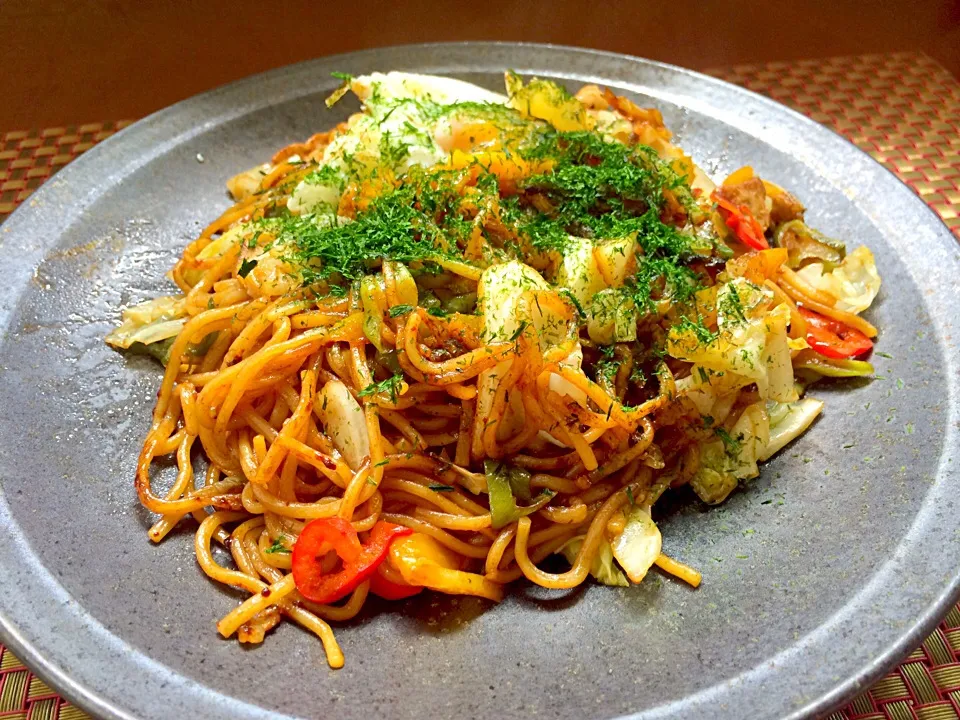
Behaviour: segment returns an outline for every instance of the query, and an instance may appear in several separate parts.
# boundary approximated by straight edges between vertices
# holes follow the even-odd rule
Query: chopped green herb
[[[452,492],[456,489],[452,486],[444,484],[435,483],[428,486],[431,491],[438,492]]]
[[[409,156],[411,143],[399,139],[395,139],[390,132],[384,132],[381,137],[379,148],[380,159],[382,163],[392,168],[397,166]]]
[[[560,294],[567,298],[575,308],[581,320],[586,319],[587,316],[582,305],[573,293],[568,289],[564,288],[560,290]]]
[[[742,301],[736,287],[735,283],[732,282],[725,285],[725,292],[723,297],[719,304],[718,311],[723,313],[725,322],[735,324],[742,324],[746,322],[746,318]]]
[[[254,259],[244,259],[241,264],[238,270],[238,276],[242,278],[246,278],[249,273],[258,265],[258,261]]]
[[[682,315],[679,322],[673,327],[677,332],[683,334],[692,334],[699,345],[709,345],[718,339],[719,333],[710,330],[704,323],[702,318],[698,317],[696,322],[685,315]]]
[[[303,215],[291,215],[254,221],[255,228],[274,235],[274,244],[285,248],[285,259],[299,271],[303,284],[310,285],[325,279],[334,286],[360,278],[385,259],[407,263],[445,256],[460,257],[458,249],[441,241],[455,233],[455,228],[448,228],[445,219],[456,216],[454,211],[463,200],[455,193],[452,174],[440,172],[427,178],[422,168],[412,168],[405,177],[404,183],[377,196],[350,222],[344,222],[330,211]]]
[[[508,339],[509,342],[513,342],[519,339],[519,338],[530,324],[527,320],[523,320],[512,334]]]
[[[743,435],[738,435],[736,439],[730,435],[728,431],[723,428],[718,427],[714,431],[721,441],[728,456],[735,457],[739,457],[742,447]]]
[[[398,392],[403,381],[403,377],[402,373],[398,373],[382,381],[371,384],[358,392],[358,397],[366,397],[381,393],[385,393],[389,395],[392,402],[396,402]]]
[[[265,553],[270,554],[275,554],[279,553],[284,554],[290,554],[291,550],[286,547],[285,543],[286,535],[279,535],[273,542],[270,547],[265,550]]]
[[[395,318],[399,316],[412,312],[414,309],[414,307],[410,305],[404,305],[395,305],[389,309],[388,313],[391,318]]]

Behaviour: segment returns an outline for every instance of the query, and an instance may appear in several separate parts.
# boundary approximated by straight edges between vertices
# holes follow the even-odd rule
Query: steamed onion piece
[[[325,384],[315,400],[315,406],[325,431],[350,468],[356,472],[366,457],[370,457],[370,441],[363,410],[344,383],[338,380],[331,380]]]

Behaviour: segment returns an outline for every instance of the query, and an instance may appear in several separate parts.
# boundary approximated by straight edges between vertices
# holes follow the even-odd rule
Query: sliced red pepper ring
[[[350,523],[338,517],[316,519],[306,525],[294,545],[291,561],[294,580],[297,589],[306,599],[319,603],[330,603],[341,599],[374,574],[387,555],[391,542],[397,537],[412,534],[409,528],[380,521],[375,524],[365,545],[361,544],[356,532]],[[321,564],[323,558],[331,549],[341,559],[342,567],[336,572],[324,573]]]
[[[743,205],[738,206],[722,197],[715,191],[711,195],[711,200],[717,205],[717,209],[724,222],[742,243],[755,250],[769,249],[769,244],[765,237],[763,228],[753,215],[747,206]]]
[[[858,330],[838,321],[799,306],[798,310],[807,322],[807,335],[806,340],[809,346],[818,353],[828,358],[841,359],[852,358],[862,355],[872,349],[873,343],[868,337]]]

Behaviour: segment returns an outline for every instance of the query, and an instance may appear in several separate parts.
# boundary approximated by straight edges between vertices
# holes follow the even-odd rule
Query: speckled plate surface
[[[314,61],[258,76],[181,103],[133,125],[65,168],[0,227],[4,272],[0,308],[0,637],[50,684],[95,715],[111,718],[482,717],[798,718],[815,716],[850,698],[918,642],[956,597],[960,575],[960,514],[958,510],[958,358],[954,313],[960,264],[956,242],[932,212],[892,175],[841,138],[784,107],[738,88],[684,70],[617,55],[534,45],[462,44],[392,48]],[[101,344],[122,305],[164,292],[163,274],[198,230],[229,203],[222,182],[285,144],[335,124],[356,106],[324,109],[323,99],[336,83],[328,73],[396,69],[449,74],[497,89],[503,68],[557,78],[572,87],[596,81],[660,109],[681,143],[708,171],[720,176],[746,162],[806,200],[811,222],[829,234],[872,247],[885,284],[869,318],[881,328],[874,381],[818,387],[827,410],[809,433],[765,466],[761,477],[720,507],[708,510],[684,499],[661,509],[665,550],[704,570],[704,584],[696,591],[657,575],[630,589],[591,586],[565,595],[519,586],[501,606],[434,596],[391,607],[372,603],[358,620],[337,631],[348,661],[343,671],[328,671],[319,642],[287,623],[254,650],[220,639],[213,625],[239,598],[209,582],[196,567],[189,530],[153,547],[144,534],[150,520],[137,503],[131,482],[138,453],[161,371],[145,358],[123,358]]]

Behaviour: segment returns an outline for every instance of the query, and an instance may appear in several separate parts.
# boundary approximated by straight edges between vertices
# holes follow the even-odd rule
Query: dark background
[[[323,55],[392,44],[453,40],[519,40],[567,44],[616,51],[700,69],[735,64],[911,50],[924,50],[957,76],[960,72],[960,0],[915,0],[911,2],[836,0],[829,2],[766,0],[711,2],[704,0],[527,2],[504,0],[385,2],[381,0],[281,0],[188,2],[184,0],[0,0],[0,131],[136,118],[206,89],[267,69]]]

